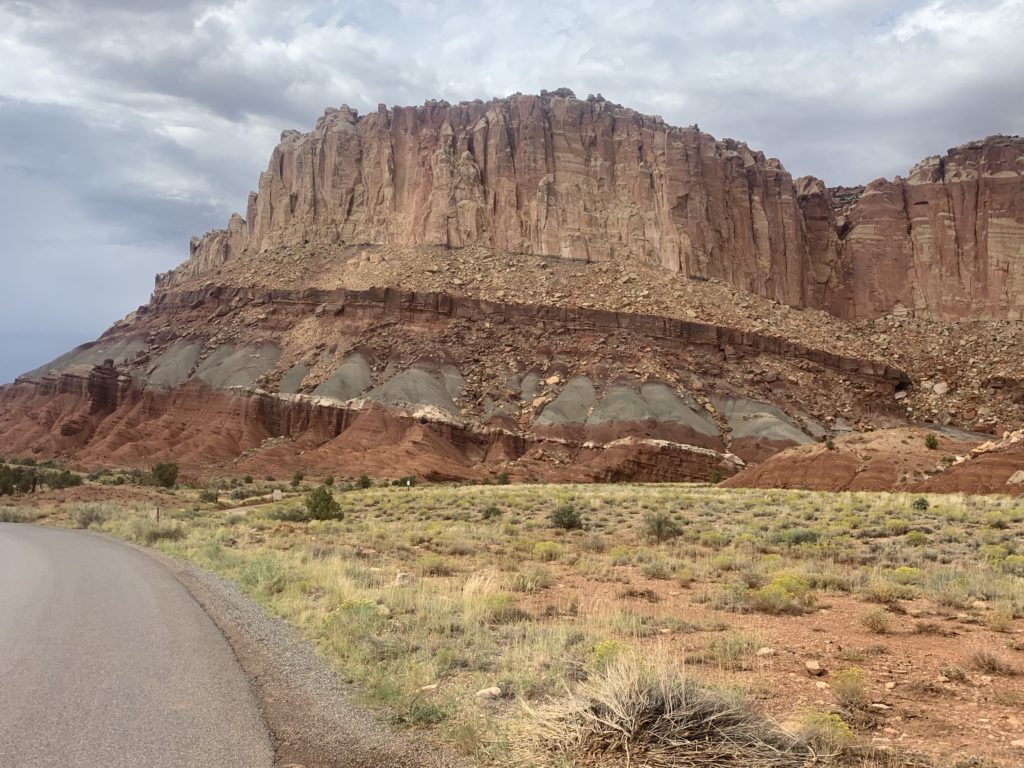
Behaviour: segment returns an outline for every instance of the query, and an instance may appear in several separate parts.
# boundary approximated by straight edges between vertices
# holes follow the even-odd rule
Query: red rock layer
[[[0,432],[5,436],[5,449],[13,455],[39,454],[66,457],[78,468],[123,467],[168,460],[178,462],[189,474],[315,471],[355,475],[365,472],[378,477],[416,476],[431,481],[484,479],[504,470],[518,480],[575,481],[704,481],[715,472],[728,476],[736,466],[713,451],[689,450],[682,446],[641,441],[604,448],[520,436],[497,429],[481,429],[412,417],[399,410],[370,405],[357,409],[301,397],[278,397],[260,392],[214,391],[195,383],[171,391],[140,388],[108,366],[97,366],[88,377],[66,374],[37,382],[23,382],[0,389]]]

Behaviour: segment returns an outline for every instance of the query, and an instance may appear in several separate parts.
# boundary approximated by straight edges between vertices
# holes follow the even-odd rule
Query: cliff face
[[[193,241],[190,261],[158,279],[158,287],[172,287],[180,277],[197,275],[247,250],[255,252],[308,242],[463,246],[482,245],[506,251],[592,261],[640,261],[694,278],[719,278],[737,288],[790,305],[824,309],[846,319],[873,318],[901,307],[938,320],[972,316],[1019,319],[1024,303],[1024,189],[1024,140],[1000,136],[961,147],[917,165],[906,180],[876,181],[863,190],[834,196],[817,178],[794,180],[779,162],[732,140],[718,141],[694,127],[677,128],[598,98],[578,99],[564,91],[455,105],[431,101],[421,107],[385,109],[363,116],[346,107],[328,110],[311,133],[285,132],[248,203],[245,220],[235,214],[228,227]]]
[[[743,289],[790,304],[801,304],[811,290],[805,284],[813,270],[808,265],[802,218],[792,178],[779,163],[735,141],[719,141],[695,128],[675,129],[661,121],[598,99],[582,101],[560,92],[541,96],[516,96],[487,103],[429,103],[423,107],[386,109],[359,118],[351,109],[329,110],[310,134],[285,133],[248,204],[244,237],[235,218],[229,230],[211,233],[193,247],[193,258],[181,273],[192,274],[245,248],[261,250],[303,241],[464,246],[480,244],[503,250],[592,261],[637,259],[697,278],[718,277]],[[169,276],[160,285],[174,284]]]
[[[868,185],[849,211],[846,237],[841,242],[845,292],[834,310],[842,316],[873,317],[901,306],[922,316],[944,319],[984,317],[1021,320],[1024,305],[1024,139],[993,137],[952,149],[947,155],[928,158],[914,167],[907,179],[877,180]]]

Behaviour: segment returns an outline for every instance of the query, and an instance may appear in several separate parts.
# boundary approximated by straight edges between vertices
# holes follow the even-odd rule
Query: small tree
[[[306,495],[304,502],[310,519],[316,520],[343,519],[343,514],[340,508],[340,504],[335,500],[329,489],[325,486],[320,486]]]
[[[291,486],[294,488],[298,488],[304,478],[304,474],[300,471],[296,471],[293,476],[291,482]]]
[[[333,475],[328,475],[324,481],[324,485],[328,487],[333,487],[335,480]]]
[[[357,487],[361,489],[369,489],[372,485],[372,480],[368,475],[364,473],[359,476],[356,483]]]
[[[938,442],[937,438],[935,434],[929,431],[925,438],[925,444],[928,449],[933,450],[938,447]]]
[[[497,474],[495,481],[497,485],[509,485],[510,483],[509,472],[503,471]]]
[[[173,488],[176,482],[178,476],[179,468],[176,463],[156,463],[152,469],[152,476],[156,485],[167,488]]]

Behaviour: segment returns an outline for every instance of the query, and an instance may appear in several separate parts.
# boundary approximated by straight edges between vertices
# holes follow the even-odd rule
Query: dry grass
[[[1018,670],[1003,658],[997,654],[987,649],[977,649],[970,654],[969,661],[971,666],[980,671],[992,675],[997,675],[1010,677],[1018,674]]]
[[[744,686],[779,720],[816,720],[790,693],[810,686],[799,659],[781,653],[766,660],[754,654],[762,644],[784,649],[790,632],[807,632],[837,600],[843,602],[850,640],[828,667],[833,675],[846,660],[864,668],[863,692],[878,693],[883,656],[855,650],[884,643],[949,643],[945,663],[965,663],[954,632],[967,620],[1001,646],[1013,643],[1024,617],[1024,581],[1016,572],[1024,515],[1009,498],[932,497],[926,510],[913,507],[915,497],[887,494],[725,490],[683,485],[615,486],[489,486],[334,489],[343,520],[288,522],[276,518],[307,491],[286,489],[286,500],[242,510],[210,509],[190,490],[177,491],[179,509],[166,525],[172,536],[152,535],[146,509],[105,509],[101,531],[141,540],[235,580],[269,611],[293,623],[377,707],[402,723],[421,727],[485,763],[501,762],[516,746],[509,734],[523,719],[517,699],[534,709],[577,706],[585,686],[611,675],[620,659],[667,647],[677,668],[697,669],[706,683]],[[823,713],[811,743],[817,754],[838,752],[845,731]],[[581,514],[585,530],[558,528],[551,514],[568,506]],[[863,718],[851,720],[853,743],[842,748],[844,756],[865,740]],[[497,685],[506,694],[497,700],[476,700],[475,691]],[[890,617],[910,609],[915,614],[898,622]],[[708,690],[691,676],[685,685]],[[801,674],[787,683],[790,668]]]
[[[781,731],[753,713],[735,697],[700,684],[669,662],[643,660],[630,656],[618,659],[603,672],[560,697],[535,706],[526,706],[527,717],[513,738],[513,754],[516,765],[556,768],[567,766],[679,768],[801,768],[813,754],[806,742]]]

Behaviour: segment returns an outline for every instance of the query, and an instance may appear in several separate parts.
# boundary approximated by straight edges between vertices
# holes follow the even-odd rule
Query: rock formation
[[[996,136],[923,161],[905,178],[840,189],[808,176],[794,181],[779,162],[732,140],[716,140],[695,127],[677,128],[596,97],[580,100],[564,90],[483,102],[386,109],[362,116],[347,107],[328,110],[311,133],[285,132],[242,216],[192,242],[187,262],[160,276],[152,299],[100,337],[0,388],[0,437],[9,455],[60,456],[83,467],[176,460],[196,472],[314,472],[479,480],[504,472],[519,480],[700,480],[737,475],[733,483],[917,488],[932,475],[934,452],[919,447],[897,462],[909,433],[887,431],[929,421],[943,424],[958,450],[1024,421],[1024,284],[1024,139]],[[1009,471],[1017,447],[971,465],[981,475],[991,463]],[[814,445],[834,437],[840,450]]]
[[[1024,139],[998,136],[959,147],[915,165],[907,179],[878,180],[835,201],[822,181],[808,177],[794,181],[779,162],[730,139],[718,141],[694,127],[678,128],[594,96],[582,101],[564,91],[453,105],[441,101],[359,115],[349,107],[328,110],[311,133],[285,132],[249,201],[245,220],[234,214],[227,229],[214,231],[194,242],[190,262],[158,280],[163,288],[249,250],[259,252],[307,242],[463,246],[482,245],[505,251],[593,261],[642,262],[697,279],[717,278],[745,291],[793,306],[820,308],[846,319],[874,318],[899,308],[933,319],[972,317],[1020,319],[1024,303]]]

